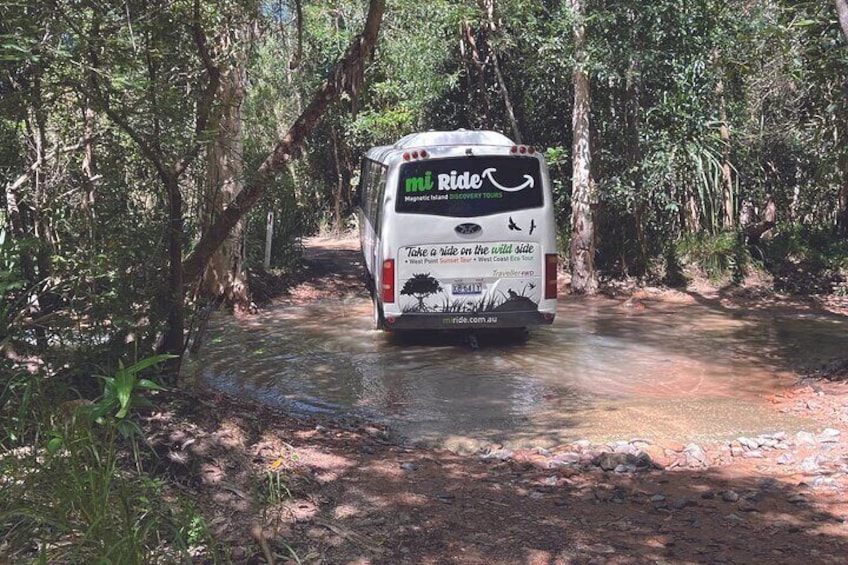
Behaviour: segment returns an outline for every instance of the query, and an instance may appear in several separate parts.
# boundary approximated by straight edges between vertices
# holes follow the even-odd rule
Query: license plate
[[[452,283],[452,294],[457,295],[467,295],[482,294],[482,283],[478,282],[472,283]]]

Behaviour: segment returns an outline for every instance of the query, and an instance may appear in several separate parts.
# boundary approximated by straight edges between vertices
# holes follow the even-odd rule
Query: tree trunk
[[[168,223],[166,233],[166,246],[169,259],[166,304],[167,317],[165,331],[157,349],[159,353],[165,353],[181,356],[185,345],[185,293],[184,276],[182,266],[182,253],[184,226],[183,211],[183,199],[179,184],[179,177],[172,173],[164,181],[168,204]],[[179,358],[168,367],[176,371],[179,367]],[[176,374],[172,374],[172,385],[176,383]]]
[[[837,11],[839,22],[845,38],[846,42],[848,42],[848,0],[834,0]]]
[[[519,144],[523,143],[522,138],[508,89],[504,78],[500,68],[497,49],[493,48],[489,39],[494,34],[497,32],[497,25],[495,19],[495,0],[482,0],[481,5],[486,13],[488,29],[490,33],[486,34],[487,50],[490,55],[498,87],[502,97],[505,109],[511,128],[514,141]]]
[[[208,209],[204,214],[203,232],[210,229],[214,221],[233,200],[242,189],[243,167],[242,132],[242,120],[241,109],[245,94],[246,70],[241,61],[223,74],[221,82],[221,98],[223,107],[218,120],[216,137],[208,148],[208,163],[205,205]],[[210,259],[203,274],[198,293],[202,300],[217,303],[222,302],[230,307],[241,308],[247,307],[249,303],[247,282],[243,270],[244,259],[242,251],[243,223],[239,221]]]
[[[643,191],[644,180],[642,163],[643,159],[640,140],[640,124],[639,117],[641,93],[641,83],[639,63],[635,58],[630,58],[628,65],[628,71],[626,77],[625,111],[628,167],[634,172],[635,177],[633,181],[634,190],[633,199],[633,211],[638,251],[634,266],[637,274],[641,276],[647,271],[648,249],[645,221],[646,200]]]
[[[574,32],[576,63],[573,75],[574,88],[573,129],[573,137],[572,222],[572,232],[570,255],[572,274],[572,292],[584,294],[595,294],[598,289],[598,283],[594,260],[595,248],[594,215],[595,187],[591,172],[590,85],[586,65],[584,13],[584,0],[570,0],[575,19]]]
[[[342,160],[340,156],[340,146],[341,142],[334,126],[330,128],[330,133],[336,172],[336,184],[334,192],[333,225],[333,230],[336,235],[340,235],[343,231],[342,218],[345,202],[344,193],[345,183]]]
[[[729,158],[730,148],[730,132],[727,122],[726,100],[723,81],[719,80],[716,88],[716,92],[719,98],[719,106],[720,138],[722,142],[722,162],[721,167],[723,215],[722,224],[725,229],[732,229],[735,227],[735,220],[736,216],[735,209],[732,169]]]
[[[838,199],[837,226],[838,232],[844,237],[848,237],[848,151],[843,143],[842,155],[840,157],[841,182]],[[848,43],[848,0],[834,0],[838,16],[839,21],[846,43]]]
[[[260,166],[233,201],[217,218],[201,238],[194,250],[184,262],[186,280],[193,281],[201,274],[212,255],[220,246],[234,227],[255,204],[273,182],[277,174],[297,156],[307,136],[322,117],[330,103],[336,100],[343,89],[349,90],[355,98],[360,88],[366,60],[371,56],[376,42],[385,6],[385,0],[371,0],[363,33],[355,38],[335,68],[333,74],[318,90],[310,103]]]
[[[473,65],[473,69],[469,69],[469,76],[474,75],[477,83],[475,88],[480,108],[483,129],[491,129],[491,119],[490,112],[491,104],[487,90],[485,76],[485,63],[477,45],[473,30],[468,22],[462,22],[461,27],[463,37],[462,41],[468,44],[470,53],[469,59]]]
[[[263,266],[264,270],[268,271],[271,266],[271,261],[273,237],[274,225],[274,211],[269,211],[267,215],[266,224],[266,233]]]
[[[848,238],[848,150],[843,149],[843,153],[840,159],[841,179],[841,183],[838,195],[837,231],[842,237]]]

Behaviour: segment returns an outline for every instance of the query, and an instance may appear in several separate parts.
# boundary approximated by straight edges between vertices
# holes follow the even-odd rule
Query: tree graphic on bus
[[[401,295],[410,296],[416,299],[417,303],[402,307],[404,313],[425,312],[456,313],[516,312],[538,311],[538,299],[534,299],[533,294],[536,284],[532,282],[526,282],[518,293],[510,287],[505,291],[497,290],[497,294],[487,294],[476,299],[443,297],[442,303],[426,304],[425,299],[443,291],[439,281],[427,273],[417,273],[405,282],[400,292]]]
[[[417,274],[413,274],[413,277],[407,280],[400,292],[401,295],[412,296],[418,300],[417,311],[422,312],[428,310],[423,300],[427,297],[442,291],[441,287],[438,280],[430,276],[430,273],[421,273]]]

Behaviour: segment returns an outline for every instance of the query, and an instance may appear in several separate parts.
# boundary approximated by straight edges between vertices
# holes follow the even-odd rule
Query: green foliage
[[[37,385],[33,387],[27,417],[29,445],[18,449],[0,449],[0,531],[5,541],[4,554],[19,562],[27,561],[89,563],[143,563],[189,561],[191,553],[199,551],[213,562],[222,562],[223,558],[200,514],[176,493],[170,491],[165,483],[141,470],[139,463],[138,427],[133,420],[133,411],[144,404],[139,393],[160,388],[152,382],[138,377],[141,372],[168,358],[156,355],[127,367],[120,366],[114,375],[104,379],[103,395],[92,403],[83,401],[65,402],[57,409],[56,392]],[[4,414],[2,428],[6,428],[8,414]]]
[[[117,372],[112,376],[102,377],[104,384],[104,394],[95,402],[94,417],[101,422],[105,417],[110,416],[119,421],[127,417],[130,409],[141,406],[151,406],[150,402],[145,399],[140,393],[154,390],[164,390],[156,383],[146,378],[139,378],[139,374],[145,370],[169,359],[174,359],[175,355],[157,355],[137,362],[128,367],[124,367],[123,362],[119,361]]]
[[[713,282],[719,282],[728,281],[734,284],[739,284],[745,275],[751,260],[748,250],[740,236],[735,231],[725,231],[714,235],[700,234],[683,237],[677,244],[675,256],[681,258],[685,263],[697,267]]]
[[[0,420],[1,424],[0,447],[9,443],[18,444],[26,437],[26,421],[30,406],[34,376],[27,373],[24,367],[3,355],[0,359]],[[24,313],[27,296],[25,292],[25,283],[18,274],[18,251],[13,241],[9,239],[5,230],[0,229],[0,351],[5,350],[23,337],[19,322]]]
[[[801,226],[796,226],[780,230],[775,236],[760,243],[757,252],[761,255],[764,266],[774,276],[774,285],[778,290],[791,293],[812,294],[844,293],[848,282],[848,241],[828,229],[812,229]]]
[[[180,523],[185,517],[175,511],[182,505],[174,505],[173,495],[166,496],[163,483],[145,476],[129,473],[121,463],[121,451],[116,440],[119,435],[117,425],[96,426],[86,411],[80,410],[60,424],[62,440],[60,449],[54,443],[55,433],[44,450],[30,453],[5,453],[0,460],[0,473],[4,477],[3,495],[0,504],[0,524],[7,542],[7,554],[20,561],[34,560],[33,548],[37,553],[37,559],[44,562],[73,562],[137,564],[188,559],[190,544]]]

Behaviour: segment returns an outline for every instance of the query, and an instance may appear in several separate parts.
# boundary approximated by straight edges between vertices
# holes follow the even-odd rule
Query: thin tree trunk
[[[505,108],[511,127],[513,134],[513,138],[518,145],[523,143],[521,134],[511,101],[511,99],[503,76],[500,69],[497,53],[492,53],[493,63],[496,77],[503,100]]]
[[[490,33],[486,35],[489,51],[495,73],[495,77],[503,100],[505,109],[512,131],[514,140],[519,144],[523,143],[522,138],[508,89],[502,73],[500,67],[497,50],[491,46],[490,37],[497,32],[497,25],[495,19],[495,0],[482,0],[482,4],[487,16],[488,26]]]
[[[168,202],[168,222],[166,232],[166,247],[169,260],[166,303],[167,307],[166,328],[158,348],[158,353],[167,353],[177,355],[182,355],[185,343],[185,313],[184,278],[182,266],[182,252],[184,227],[183,208],[183,200],[179,185],[179,177],[172,173],[164,181]],[[178,359],[168,367],[175,371],[180,367]],[[176,377],[174,373],[172,384],[176,382]]]
[[[633,210],[638,252],[634,266],[637,274],[641,276],[647,269],[647,239],[645,227],[645,198],[643,192],[642,154],[640,140],[640,125],[639,116],[641,92],[641,81],[639,77],[639,64],[635,58],[630,58],[628,66],[628,70],[626,78],[625,113],[627,137],[627,151],[629,166],[634,173],[634,203]]]
[[[843,143],[842,155],[840,156],[841,184],[838,197],[839,201],[839,205],[837,219],[837,231],[844,237],[848,237],[848,151]],[[834,0],[840,25],[846,42],[848,43],[848,0]]]
[[[208,148],[208,165],[205,203],[209,210],[204,216],[204,231],[210,228],[216,218],[235,198],[242,189],[243,178],[242,123],[241,109],[245,93],[246,70],[242,61],[223,74],[221,82],[221,98],[223,106],[217,125],[217,135]],[[222,302],[231,307],[242,308],[249,305],[248,288],[243,269],[244,260],[242,252],[243,224],[239,221],[217,251],[212,255],[204,272],[199,288],[199,294],[202,299],[212,302]]]
[[[232,229],[255,204],[273,182],[276,177],[299,153],[306,137],[323,115],[330,103],[336,100],[342,90],[347,89],[356,97],[360,88],[366,60],[371,56],[376,42],[385,6],[385,0],[371,0],[363,34],[355,38],[336,67],[331,77],[320,87],[307,107],[272,151],[229,206],[218,216],[213,224],[203,235],[193,251],[184,262],[186,280],[193,281],[201,274],[213,253],[218,249]]]
[[[270,269],[271,261],[273,237],[274,225],[274,211],[269,211],[267,215],[266,224],[266,234],[263,267],[267,272]]]
[[[840,158],[841,178],[841,183],[838,195],[837,231],[842,237],[848,238],[848,150],[843,149],[843,153]]]
[[[475,75],[477,81],[476,90],[481,113],[482,113],[482,127],[485,129],[491,129],[491,118],[490,114],[491,104],[487,90],[485,76],[485,63],[477,45],[473,30],[468,22],[462,22],[462,27],[463,41],[468,44],[470,52],[470,60],[473,66],[473,70],[468,73]]]
[[[846,42],[848,42],[848,0],[834,0],[836,8],[841,29],[842,29]]]
[[[694,234],[700,232],[701,214],[698,199],[693,189],[691,183],[684,183],[683,194],[685,205],[681,211],[684,231],[689,234]]]
[[[730,132],[727,122],[726,100],[723,81],[719,80],[716,88],[716,92],[719,98],[719,104],[720,138],[722,142],[722,166],[721,164],[723,216],[722,224],[724,228],[731,229],[735,227],[735,208],[732,169],[729,161],[730,145]]]
[[[333,230],[337,235],[342,233],[343,229],[342,222],[342,218],[344,199],[344,177],[342,171],[343,166],[340,156],[340,151],[339,147],[340,143],[335,127],[331,127],[331,139],[336,171],[336,185],[334,197]]]
[[[89,242],[94,244],[96,236],[95,193],[94,182],[97,172],[94,150],[94,142],[95,122],[97,115],[90,96],[86,96],[83,111],[83,142],[82,181],[84,192],[81,202],[81,209],[87,225]],[[99,58],[95,47],[89,47],[88,56],[88,65],[86,90],[91,93],[96,87],[96,77],[99,67]],[[90,33],[92,37],[100,37],[100,20],[99,15],[95,13]]]
[[[572,233],[570,251],[572,275],[572,292],[594,295],[598,290],[598,283],[594,260],[595,248],[594,216],[595,186],[591,173],[590,86],[586,65],[584,13],[584,0],[569,0],[575,17],[574,36],[576,63],[573,75],[574,88],[573,129],[572,223]]]

